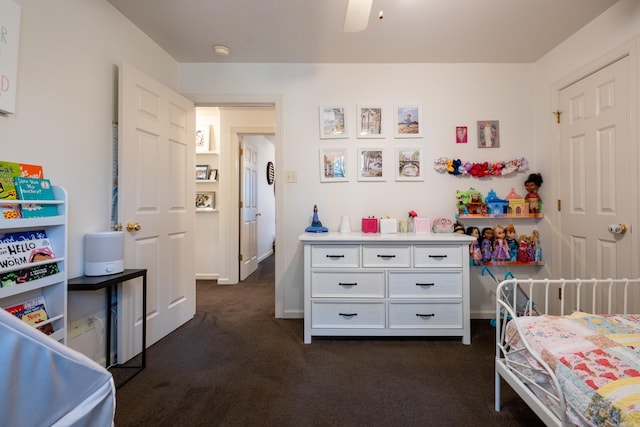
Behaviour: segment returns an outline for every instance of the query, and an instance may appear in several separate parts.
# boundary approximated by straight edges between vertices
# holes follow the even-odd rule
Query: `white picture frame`
[[[426,170],[424,166],[423,157],[423,149],[420,147],[396,147],[395,154],[395,181],[424,181],[424,174]]]
[[[380,105],[358,105],[356,117],[357,123],[357,138],[385,138],[384,131],[384,120],[383,107]]]
[[[213,211],[215,208],[215,192],[207,191],[197,191],[195,198],[195,205],[196,211]]]
[[[384,148],[380,147],[357,147],[358,169],[358,181],[386,181],[385,166],[384,168],[386,157]]]
[[[348,131],[347,112],[345,106],[341,105],[321,105],[319,108],[319,124],[320,138],[325,139],[348,138]]]
[[[328,148],[319,150],[320,182],[337,182],[348,181],[348,153],[346,148]]]
[[[208,152],[211,150],[210,141],[211,131],[209,125],[196,125],[196,142],[195,140],[196,147],[196,153]]]
[[[417,138],[422,136],[422,125],[421,121],[422,117],[422,109],[420,105],[410,104],[394,105],[394,115],[393,119],[394,123],[394,136],[397,138]]]

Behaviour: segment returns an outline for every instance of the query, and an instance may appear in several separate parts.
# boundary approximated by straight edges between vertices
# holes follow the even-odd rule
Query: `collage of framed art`
[[[385,181],[392,179],[399,181],[424,181],[423,162],[423,147],[415,143],[406,143],[408,138],[422,138],[421,117],[421,106],[416,104],[394,104],[392,114],[387,114],[382,104],[357,104],[355,111],[355,138],[360,139],[384,139],[392,133],[393,138],[404,139],[402,145],[378,143],[356,147],[355,160],[349,157],[351,150],[347,141],[341,146],[321,147],[319,153],[320,182],[340,182],[351,181],[350,171],[355,170],[357,181]],[[319,105],[319,128],[321,140],[334,139],[350,139],[349,128],[350,115],[348,109],[342,104]],[[353,160],[353,167],[349,166]]]

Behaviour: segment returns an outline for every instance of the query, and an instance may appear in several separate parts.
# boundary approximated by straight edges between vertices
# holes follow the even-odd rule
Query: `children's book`
[[[17,200],[17,194],[14,182],[14,178],[20,175],[20,164],[12,162],[0,161],[0,208],[2,212],[2,218],[9,219],[20,218],[20,211],[18,205],[10,204],[1,204],[3,200]]]
[[[45,179],[26,177],[15,177],[15,183],[18,199],[23,200],[54,200],[54,193],[49,179]],[[20,208],[21,212],[23,218],[29,218],[51,216],[58,215],[57,205],[35,204],[22,204]]]
[[[25,177],[37,178],[44,179],[43,168],[41,165],[36,165],[20,163],[20,176]]]
[[[10,307],[6,307],[5,310],[19,318],[26,323],[33,325],[46,321],[49,317],[45,305],[44,297],[41,296],[24,301],[16,305]],[[53,326],[50,324],[37,328],[46,334],[49,335],[54,332]]]
[[[14,271],[11,271],[0,274],[0,287],[9,287],[39,279],[55,274],[59,273],[59,268],[56,262],[49,264],[39,265]]]
[[[44,230],[35,230],[33,231],[24,231],[7,233],[0,235],[0,270],[11,269],[22,266],[28,266],[28,264],[54,259],[55,257],[49,238]]]

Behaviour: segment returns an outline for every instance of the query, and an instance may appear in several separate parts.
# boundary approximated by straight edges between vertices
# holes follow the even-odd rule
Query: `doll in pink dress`
[[[508,244],[507,244],[504,227],[497,225],[494,228],[494,237],[493,246],[492,259],[501,261],[505,261],[510,259]]]

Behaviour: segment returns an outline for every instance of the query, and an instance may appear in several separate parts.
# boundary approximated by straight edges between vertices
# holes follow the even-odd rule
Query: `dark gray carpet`
[[[260,263],[260,269],[242,284],[226,286],[208,282],[197,282],[197,313],[193,319],[148,349],[147,368],[117,391],[116,426],[489,426],[537,426],[543,424],[507,385],[503,385],[503,408],[499,414],[494,411],[494,330],[487,320],[472,320],[472,345],[466,347],[457,339],[350,339],[314,338],[313,344],[303,345],[303,320],[274,319],[274,290],[273,257]]]

